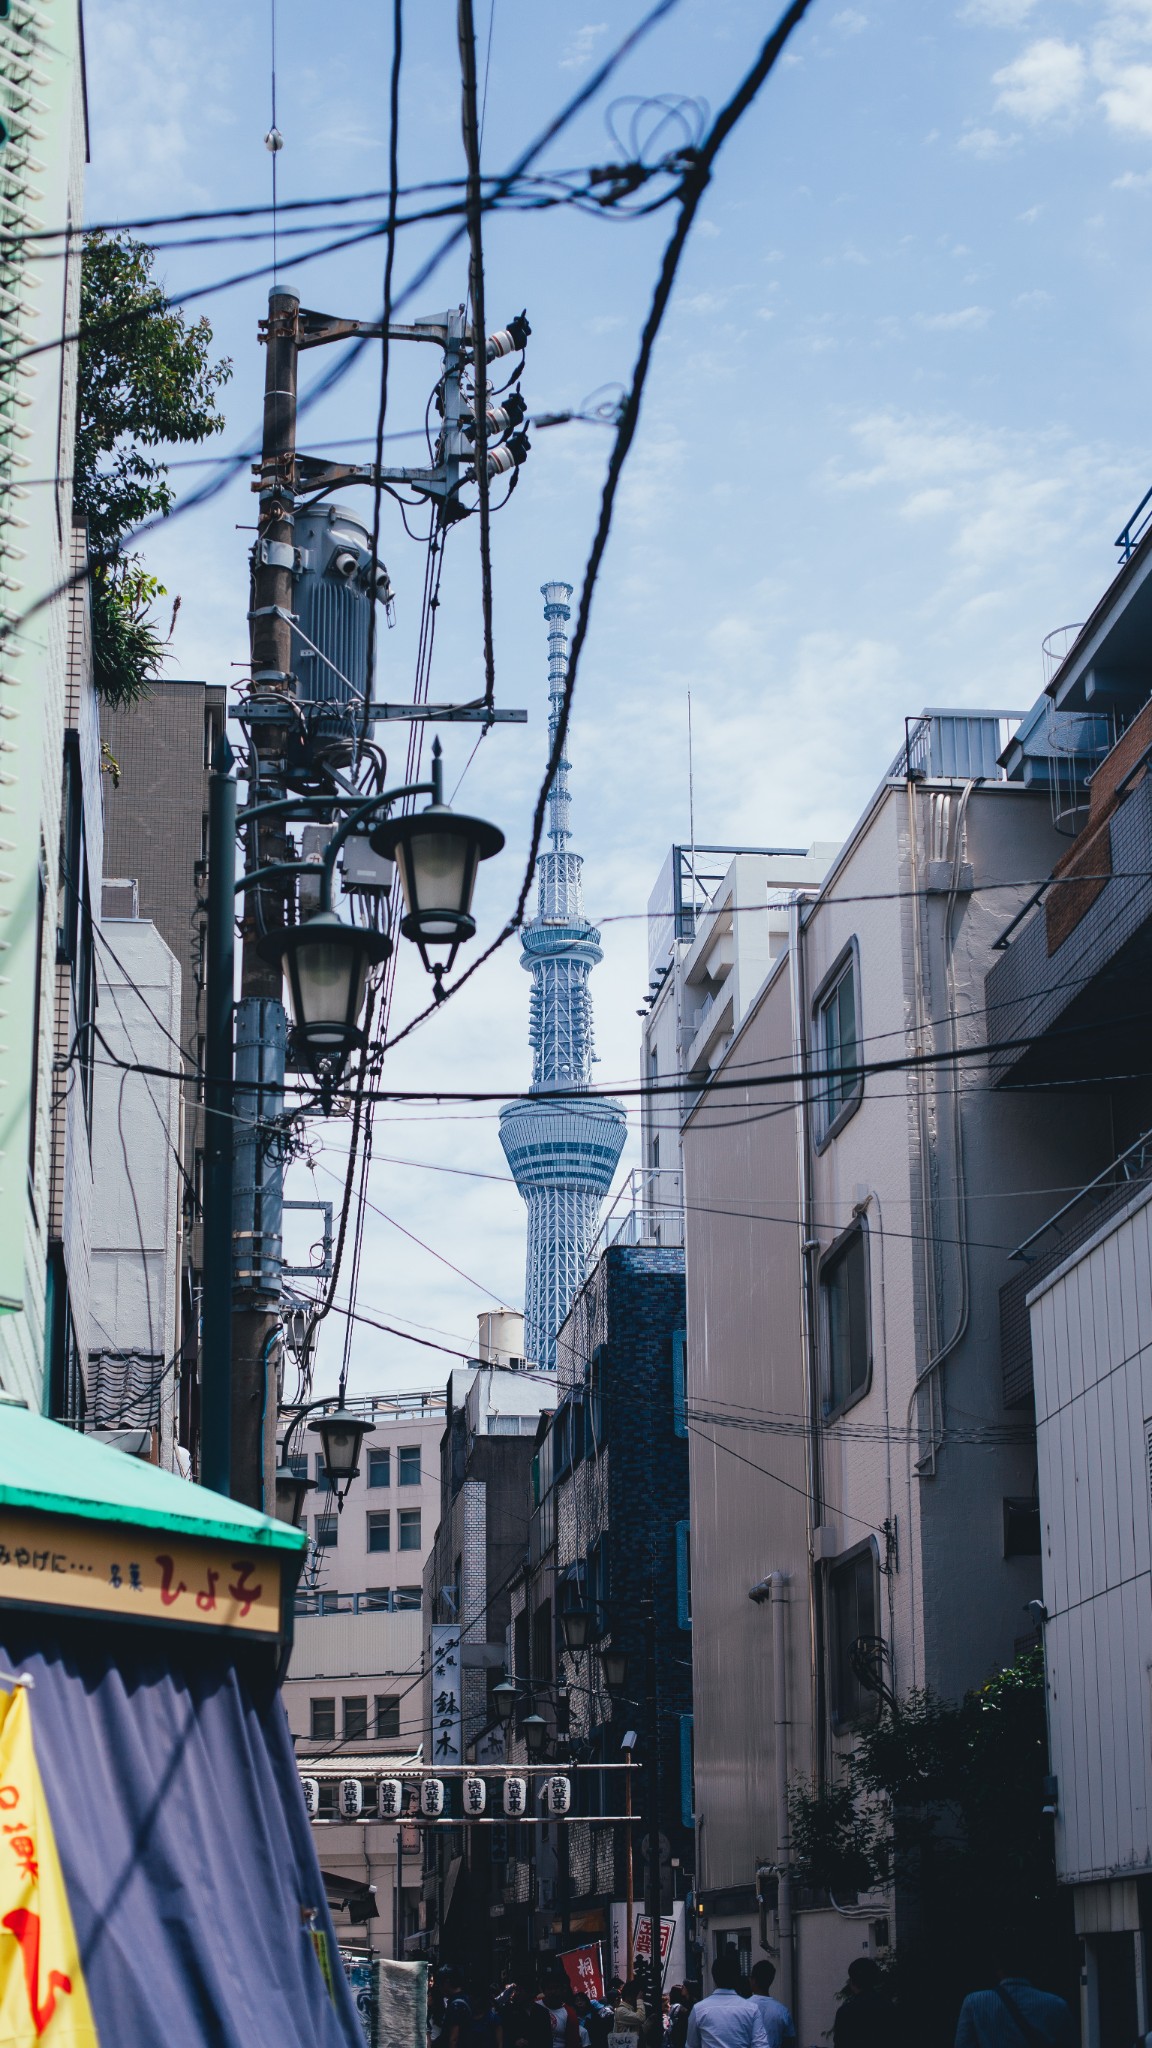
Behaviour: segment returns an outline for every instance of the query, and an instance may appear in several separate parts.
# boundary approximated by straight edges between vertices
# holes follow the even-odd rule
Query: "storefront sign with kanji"
[[[462,1699],[460,1631],[456,1624],[433,1624],[431,1628],[432,1698],[431,1737],[431,1761],[434,1766],[462,1763]]]
[[[91,1520],[0,1509],[0,1604],[23,1604],[94,1612],[121,1619],[176,1622],[196,1627],[275,1637],[281,1628],[281,1564],[277,1555],[256,1549],[185,1540],[164,1529],[122,1527]]]

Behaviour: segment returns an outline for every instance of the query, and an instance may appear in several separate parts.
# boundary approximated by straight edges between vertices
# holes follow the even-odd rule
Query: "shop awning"
[[[269,1640],[287,1632],[291,1597],[308,1542],[303,1532],[12,1404],[0,1403],[0,1606],[29,1607],[135,1623],[158,1623]]]

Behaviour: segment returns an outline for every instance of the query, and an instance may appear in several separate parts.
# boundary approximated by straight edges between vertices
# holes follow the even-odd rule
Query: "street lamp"
[[[533,1712],[525,1718],[522,1724],[522,1731],[529,1756],[538,1758],[542,1754],[547,1737],[547,1722],[539,1713]]]
[[[293,1526],[300,1527],[305,1496],[313,1484],[305,1472],[299,1473],[287,1461],[278,1467],[274,1475],[277,1518]]]
[[[267,934],[258,945],[265,959],[280,965],[287,983],[295,1049],[320,1078],[337,1077],[349,1052],[364,1042],[359,1020],[363,1008],[370,969],[385,960],[393,950],[387,936],[373,929],[344,923],[333,911],[326,909],[296,925],[283,927]]]
[[[615,1699],[621,1696],[627,1682],[628,1657],[625,1650],[615,1645],[601,1649],[600,1658],[605,1684],[610,1696]]]
[[[375,1430],[375,1423],[341,1408],[322,1414],[308,1425],[309,1431],[318,1433],[321,1440],[325,1472],[329,1485],[339,1506],[359,1468],[359,1456],[364,1437]]]
[[[581,1604],[561,1609],[561,1622],[566,1649],[572,1653],[579,1653],[587,1649],[593,1630],[595,1618],[591,1610]]]
[[[491,1696],[492,1702],[501,1721],[506,1727],[511,1721],[514,1714],[518,1688],[506,1671],[501,1680],[491,1688]]]
[[[433,803],[424,810],[384,821],[370,833],[372,850],[397,862],[406,908],[400,931],[416,943],[426,968],[435,976],[437,998],[443,974],[451,968],[460,944],[474,935],[477,926],[470,911],[479,863],[501,851],[505,837],[499,829],[477,818],[453,812],[443,800],[441,755],[438,741],[433,750]],[[444,961],[430,961],[429,949],[448,949]]]

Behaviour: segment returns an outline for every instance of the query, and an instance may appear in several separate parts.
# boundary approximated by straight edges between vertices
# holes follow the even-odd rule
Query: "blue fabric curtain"
[[[268,1668],[251,1657],[241,1666],[220,1648],[175,1633],[98,1631],[89,1624],[50,1624],[50,1634],[0,1612],[0,1663],[8,1673],[29,1671],[34,1742],[54,1825],[101,2048],[210,2048],[363,2048],[363,2036],[343,1973],[281,1700]],[[331,1965],[329,1987],[312,1931]]]

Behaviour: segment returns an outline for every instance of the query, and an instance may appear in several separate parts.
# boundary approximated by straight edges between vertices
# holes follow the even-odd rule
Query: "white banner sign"
[[[431,1760],[434,1765],[460,1764],[463,1760],[462,1729],[462,1697],[460,1632],[458,1624],[432,1624],[431,1631],[432,1679]]]

